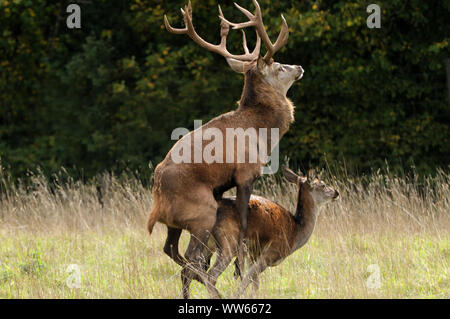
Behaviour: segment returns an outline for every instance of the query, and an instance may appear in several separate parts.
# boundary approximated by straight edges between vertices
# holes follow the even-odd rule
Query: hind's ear
[[[313,181],[316,177],[316,174],[314,169],[311,169],[308,171],[307,178],[309,181]]]
[[[299,176],[296,174],[291,170],[288,167],[284,166],[282,167],[283,175],[286,179],[288,181],[292,183],[297,184]]]
[[[320,180],[322,180],[323,175],[322,172],[323,171],[319,171],[316,175],[316,178]]]

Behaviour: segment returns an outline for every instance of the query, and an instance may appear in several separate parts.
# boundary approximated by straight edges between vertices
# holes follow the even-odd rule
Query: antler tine
[[[246,54],[249,54],[249,50],[247,46],[245,31],[243,30],[242,29],[243,39],[243,44],[244,50]]]
[[[244,30],[242,30],[243,36],[243,46],[245,54],[249,55],[254,57],[253,61],[255,59],[259,56],[260,50],[261,38],[260,38],[258,33],[256,33],[257,39],[257,41],[254,49],[252,53],[250,54],[247,44],[246,37]],[[218,5],[219,11],[219,17],[221,20],[221,26],[226,27],[227,32],[225,33],[228,33],[228,29],[230,25],[230,22],[225,18],[221,9],[220,5]],[[226,36],[222,38],[225,41],[222,41],[226,43]],[[225,44],[223,44],[224,48],[226,49]],[[247,10],[248,14],[252,14],[248,12]]]
[[[185,28],[173,28],[168,21],[167,16],[164,14],[164,21],[166,29],[170,32],[176,34],[187,34],[191,39],[202,47],[208,50],[219,54],[227,58],[231,58],[242,61],[253,61],[259,57],[261,40],[257,32],[257,42],[255,48],[252,53],[249,52],[244,33],[243,43],[245,54],[239,55],[230,54],[226,48],[226,39],[230,25],[224,17],[219,5],[219,16],[222,21],[221,26],[221,40],[220,44],[216,45],[209,43],[199,36],[195,30],[192,20],[192,8],[190,0],[188,4],[183,11],[182,7],[181,10],[185,24]]]
[[[187,26],[184,28],[173,28],[170,24],[168,20],[166,15],[164,15],[164,21],[166,29],[170,32],[176,34],[187,34],[188,31]],[[191,1],[189,0],[188,4],[185,8],[189,15],[192,21],[192,10]],[[182,14],[184,19],[185,19],[185,12],[186,11],[182,9],[184,8],[180,8],[180,10]],[[186,20],[183,22],[185,22],[185,26],[186,24]]]
[[[273,47],[274,54],[277,51],[286,44],[289,36],[289,31],[287,23],[283,15],[281,15],[282,21],[282,30],[281,30],[277,39]]]
[[[251,19],[255,16],[253,14],[246,9],[242,7],[238,4],[235,2],[234,1],[234,5],[245,15],[250,19]],[[256,1],[256,10],[260,9],[259,5]]]
[[[166,29],[170,32],[176,34],[186,34],[187,32],[187,28],[181,28],[183,29],[177,28],[173,28],[168,21],[167,17],[168,16],[164,15],[164,21]]]
[[[272,43],[266,31],[262,20],[262,16],[261,9],[258,2],[255,0],[253,0],[253,5],[254,3],[256,9],[254,15],[247,10],[235,3],[235,6],[249,18],[249,21],[241,23],[234,23],[227,20],[223,17],[224,16],[220,17],[224,22],[233,27],[233,29],[240,29],[245,28],[250,26],[254,26],[258,34],[261,38],[267,48],[267,52],[263,59],[268,63],[271,63],[273,55],[287,43],[289,32],[288,26],[286,20],[282,14],[282,29],[274,45]]]

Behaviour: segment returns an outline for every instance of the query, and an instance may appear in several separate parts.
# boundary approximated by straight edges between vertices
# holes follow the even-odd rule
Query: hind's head
[[[313,202],[315,206],[319,208],[325,204],[332,201],[337,199],[339,196],[339,192],[332,187],[328,185],[315,174],[313,170],[308,171],[308,176],[304,177],[295,173],[287,167],[283,167],[283,175],[288,181],[297,185],[299,194],[299,198],[306,196],[310,198]]]

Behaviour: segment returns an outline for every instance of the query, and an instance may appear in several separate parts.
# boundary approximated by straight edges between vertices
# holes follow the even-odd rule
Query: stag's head
[[[314,205],[319,208],[325,204],[332,201],[337,199],[339,196],[339,192],[332,187],[328,185],[315,174],[313,170],[309,170],[308,175],[304,177],[295,173],[287,167],[283,167],[283,175],[288,181],[297,185],[300,199],[300,196],[307,196],[313,201]]]
[[[224,16],[219,5],[219,17],[221,21],[221,42],[216,45],[209,43],[199,36],[195,30],[192,20],[192,7],[190,2],[181,11],[184,19],[185,27],[180,29],[171,27],[165,15],[164,18],[166,29],[171,32],[177,34],[187,34],[191,39],[202,47],[208,50],[219,54],[225,57],[228,63],[233,70],[239,73],[246,73],[249,71],[258,72],[264,81],[271,85],[276,90],[285,95],[288,90],[295,81],[302,78],[304,71],[302,67],[298,65],[293,65],[281,64],[273,60],[274,54],[284,46],[287,42],[289,34],[288,26],[284,17],[282,15],[282,28],[275,43],[272,43],[265,29],[262,19],[262,15],[260,7],[257,1],[252,0],[256,8],[255,15],[235,3],[236,7],[250,20],[242,23],[234,23],[227,20]],[[256,44],[254,49],[251,53],[247,46],[246,38],[244,30],[242,30],[244,54],[238,55],[231,54],[226,47],[226,42],[230,26],[234,29],[242,29],[249,27],[253,27],[256,32]],[[263,42],[267,50],[266,54],[262,58],[260,55],[261,41]]]

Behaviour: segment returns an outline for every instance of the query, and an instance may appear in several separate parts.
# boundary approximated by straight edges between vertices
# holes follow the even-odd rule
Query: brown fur
[[[281,206],[262,197],[252,196],[249,202],[249,209],[247,239],[249,244],[249,256],[251,260],[256,260],[263,250],[267,249],[269,245],[272,250],[281,258],[290,252],[294,246],[296,225],[294,217],[291,213]],[[213,236],[219,246],[223,247],[229,245],[226,241],[236,242],[239,234],[240,224],[239,215],[237,214],[235,198],[225,198],[220,201],[218,211],[217,222],[213,230]]]
[[[294,248],[300,248],[297,245],[300,240],[302,246],[306,243],[313,230],[315,222],[315,216],[313,216],[314,203],[306,191],[298,195],[301,199],[303,207],[303,213],[296,221],[296,216],[281,206],[265,198],[257,196],[252,196],[249,203],[248,229],[247,236],[249,243],[249,257],[252,261],[256,261],[264,250],[269,257],[270,255],[271,264],[276,264],[293,252]],[[217,222],[213,230],[213,236],[219,247],[228,245],[227,241],[235,242],[239,231],[239,216],[236,210],[235,198],[224,198],[220,203],[218,210]]]
[[[266,158],[256,158],[256,163],[251,163],[264,149],[270,154],[278,141],[271,141],[271,129],[278,129],[278,139],[284,135],[293,119],[293,105],[286,97],[286,92],[295,80],[299,80],[303,74],[303,69],[299,66],[286,66],[281,77],[277,71],[283,67],[278,63],[274,63],[272,56],[287,43],[289,32],[286,21],[282,16],[282,29],[274,45],[271,41],[263,25],[261,9],[255,0],[256,14],[252,15],[249,11],[237,6],[250,20],[243,24],[235,24],[226,20],[219,6],[219,16],[221,20],[221,41],[219,45],[214,45],[201,38],[195,30],[192,20],[192,6],[190,0],[182,12],[185,28],[172,28],[164,15],[164,21],[167,31],[177,34],[186,34],[195,42],[204,48],[224,56],[232,69],[239,73],[245,72],[245,84],[238,109],[215,118],[204,125],[201,129],[215,128],[221,131],[225,150],[220,154],[215,154],[216,163],[189,163],[176,164],[172,159],[172,154],[191,145],[191,154],[203,154],[203,150],[212,151],[209,147],[205,148],[209,143],[199,146],[195,141],[198,131],[191,132],[176,143],[164,160],[156,167],[155,174],[154,197],[155,204],[147,223],[148,230],[151,234],[154,224],[158,221],[166,224],[169,229],[164,251],[179,264],[188,266],[178,253],[178,244],[179,232],[170,229],[187,229],[191,234],[191,241],[185,254],[188,261],[199,276],[204,275],[203,245],[208,239],[216,220],[217,202],[228,189],[236,187],[236,208],[240,217],[239,248],[238,261],[243,262],[244,239],[247,228],[248,205],[254,180],[259,176]],[[249,53],[244,32],[243,43],[245,55],[231,55],[226,48],[226,40],[230,26],[237,28],[254,27],[257,33],[257,39],[254,51]],[[237,152],[238,144],[234,146],[234,163],[228,163],[232,154],[231,145],[227,145],[226,129],[230,128],[251,133],[258,141],[247,142],[241,154]],[[182,272],[183,285],[191,279],[185,276],[193,273],[185,266]],[[264,58],[259,57],[261,40],[266,46],[267,52]],[[267,140],[261,141],[258,135],[261,129],[266,129]],[[246,163],[237,163],[243,158]],[[218,160],[222,155],[222,161]]]
[[[236,185],[253,179],[259,175],[261,163],[225,163],[225,152],[222,163],[186,163],[174,164],[171,158],[172,149],[157,167],[155,171],[154,198],[155,204],[149,219],[148,228],[150,234],[155,221],[159,221],[176,226],[177,221],[171,217],[170,207],[173,207],[178,197],[186,198],[190,201],[196,201],[199,196],[195,193],[197,184],[202,185],[210,189],[217,189],[222,193]],[[224,145],[226,145],[225,136],[225,128],[276,128],[280,128],[280,139],[287,131],[294,119],[293,115],[294,109],[293,104],[269,85],[264,82],[256,67],[246,72],[244,87],[238,109],[218,116],[202,126],[203,130],[210,127],[221,129],[224,139]],[[195,147],[192,143],[192,152]],[[190,132],[191,137],[194,132]]]
[[[322,186],[310,183],[306,178],[302,178],[285,168],[284,173],[287,179],[298,186],[297,210],[294,215],[281,206],[267,199],[257,196],[252,196],[249,202],[248,229],[247,233],[248,247],[248,256],[253,264],[241,285],[240,294],[252,280],[257,285],[259,274],[267,267],[278,265],[284,259],[306,243],[313,232],[319,208],[312,195],[312,191],[326,193],[327,201],[338,197],[338,192],[328,186]],[[236,198],[223,198],[219,203],[217,214],[217,220],[212,233],[215,243],[214,245],[209,245],[207,252],[209,260],[216,249],[218,250],[218,256],[215,263],[208,272],[208,282],[206,286],[212,297],[220,297],[215,285],[217,279],[230,263],[233,257],[237,255],[239,233],[240,235],[240,220],[236,205]],[[182,290],[189,290],[189,286],[184,286]]]
[[[243,200],[241,206],[247,205],[253,181],[260,175],[260,171],[264,163],[248,163],[248,142],[246,148],[246,163],[226,163],[226,151],[223,155],[223,163],[173,163],[171,156],[172,149],[161,163],[155,168],[154,199],[154,206],[149,216],[147,227],[151,234],[154,224],[158,221],[170,227],[189,230],[196,237],[204,241],[213,228],[216,220],[217,202],[228,189],[237,186],[238,200],[239,200],[241,190]],[[223,133],[223,145],[226,146],[226,128],[256,128],[267,128],[269,133],[272,128],[279,128],[280,137],[285,134],[293,120],[293,105],[287,98],[279,93],[264,81],[255,64],[245,75],[245,83],[241,99],[237,110],[221,115],[204,124],[202,129],[217,128]],[[196,252],[187,252],[187,258],[198,256],[198,247]],[[191,141],[192,157],[194,153],[193,132],[188,133],[192,136]],[[268,149],[273,149],[269,134]],[[235,143],[235,158],[237,155],[237,144]],[[202,149],[206,146],[209,142],[203,142]]]

